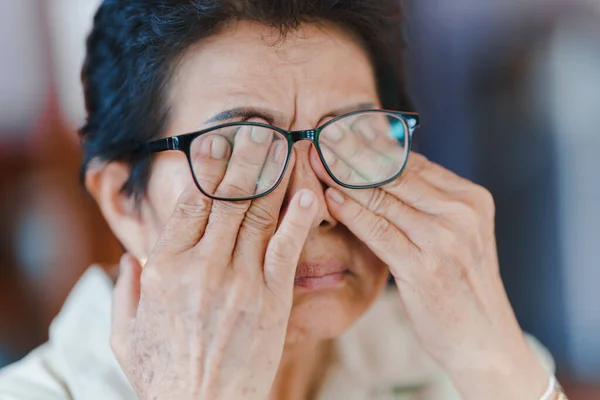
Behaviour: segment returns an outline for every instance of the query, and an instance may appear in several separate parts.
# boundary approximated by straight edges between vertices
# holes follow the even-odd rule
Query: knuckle
[[[210,203],[208,198],[206,198],[198,193],[193,193],[185,192],[180,198],[175,208],[174,215],[179,218],[198,218],[205,217],[210,211]]]
[[[231,216],[238,216],[242,215],[246,213],[250,205],[250,201],[216,201],[212,211],[211,217],[216,220],[220,221],[226,219]]]
[[[482,186],[471,184],[470,188],[465,194],[464,201],[454,201],[450,208],[454,214],[461,217],[461,221],[468,221],[470,226],[479,225],[482,219],[486,221],[493,221],[495,217],[495,202],[493,196],[489,190]]]
[[[282,232],[282,237],[289,239],[294,244],[298,239],[296,238],[304,237],[308,231],[310,227],[310,221],[302,221],[290,219],[286,223],[288,227],[287,231]]]
[[[423,168],[422,163],[417,162],[412,165],[408,168],[406,170],[397,182],[401,186],[409,186],[417,183],[422,179],[420,175]]]
[[[260,158],[250,154],[245,155],[241,155],[236,159],[236,163],[240,165],[243,170],[251,169],[254,170],[257,168],[262,168],[264,162],[264,158]]]
[[[438,246],[442,249],[445,255],[449,255],[454,254],[460,250],[461,246],[459,241],[455,232],[449,228],[443,226],[438,229],[436,236],[437,240]]]
[[[272,228],[276,226],[278,220],[278,216],[274,215],[270,210],[259,203],[255,202],[252,205],[246,213],[246,217],[243,223],[244,225],[249,227],[263,229]]]
[[[450,217],[448,219],[455,224],[466,233],[478,230],[482,221],[482,217],[476,207],[464,201],[453,200],[446,203],[447,210]]]
[[[243,186],[238,183],[232,182],[228,182],[219,188],[219,196],[227,198],[236,198],[249,197],[255,194],[251,190]],[[238,203],[237,201],[232,203]]]
[[[271,255],[276,263],[289,261],[291,255],[296,251],[297,246],[296,239],[287,233],[280,233],[273,241],[271,249]]]
[[[392,205],[389,197],[387,193],[382,190],[378,189],[373,189],[370,196],[368,203],[368,208],[376,214],[381,215],[383,211],[387,209]]]
[[[397,189],[402,189],[408,185],[409,185],[412,180],[413,178],[414,180],[413,174],[415,174],[411,170],[407,168],[403,173],[402,175],[387,185],[387,188],[392,190]]]

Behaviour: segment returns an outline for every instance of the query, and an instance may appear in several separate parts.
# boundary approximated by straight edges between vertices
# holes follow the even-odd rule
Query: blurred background
[[[417,148],[433,160],[491,189],[497,204],[497,237],[503,278],[522,328],[536,336],[551,350],[557,360],[559,376],[572,400],[600,400],[600,169],[600,0],[416,0],[406,2],[407,66],[409,90],[424,121]],[[84,40],[99,0],[0,0],[0,366],[19,359],[46,339],[47,329],[79,275],[92,263],[115,263],[121,251],[95,206],[78,184],[79,151],[76,130],[83,123],[84,112],[79,73],[84,53]]]

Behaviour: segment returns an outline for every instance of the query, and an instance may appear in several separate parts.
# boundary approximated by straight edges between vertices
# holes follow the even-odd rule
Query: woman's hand
[[[268,395],[279,365],[292,303],[295,271],[302,248],[316,214],[316,198],[310,191],[301,191],[293,199],[277,230],[280,210],[289,180],[289,172],[277,190],[270,195],[251,202],[232,202],[212,201],[200,193],[193,184],[181,195],[175,210],[143,269],[131,256],[124,256],[121,265],[121,276],[115,288],[111,345],[122,368],[141,399],[257,399],[264,400]],[[238,190],[245,185],[253,185],[257,178],[248,167],[233,172],[230,160],[228,174],[215,180],[226,190]],[[234,176],[235,182],[227,177]]]
[[[485,399],[538,400],[550,380],[548,374],[529,349],[509,303],[500,277],[494,231],[494,205],[492,197],[487,190],[453,174],[418,154],[411,154],[407,169],[398,180],[382,188],[363,190],[327,189],[327,199],[330,212],[364,242],[388,265],[396,281],[403,304],[422,345],[451,376],[465,399]],[[346,163],[332,159],[329,153],[330,167],[337,176],[356,173]],[[320,178],[333,187],[337,187],[322,168],[316,168]]]

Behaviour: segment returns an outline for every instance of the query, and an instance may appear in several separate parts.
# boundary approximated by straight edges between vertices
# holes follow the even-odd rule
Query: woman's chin
[[[288,329],[288,342],[309,341],[316,341],[332,339],[340,335],[348,329],[365,310],[369,303],[359,296],[351,283],[352,277],[345,274],[341,276],[329,277],[325,279],[313,280],[296,285],[294,291],[294,302],[291,313]]]

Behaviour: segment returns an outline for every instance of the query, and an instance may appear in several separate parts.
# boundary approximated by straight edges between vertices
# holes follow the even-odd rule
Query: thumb
[[[267,247],[264,270],[265,282],[268,288],[280,298],[292,303],[293,287],[296,269],[303,247],[317,213],[318,209],[315,194],[308,190],[302,190],[297,193],[292,200],[281,224]]]
[[[138,305],[140,297],[140,282],[142,267],[136,258],[126,253],[121,257],[119,277],[113,292],[111,342],[114,350],[118,351],[115,347],[120,347],[119,344],[131,333],[137,312]]]

